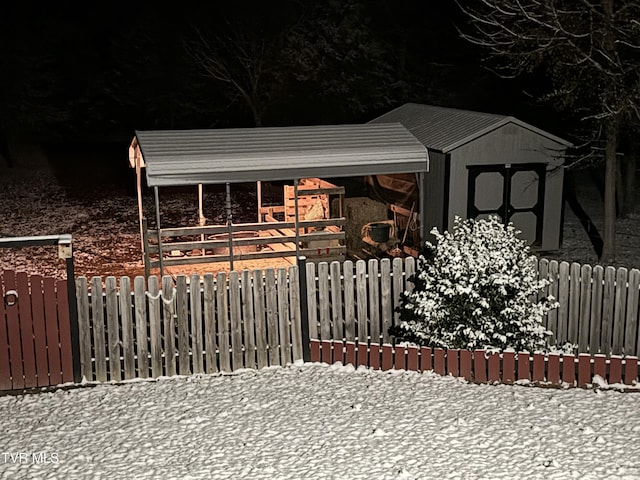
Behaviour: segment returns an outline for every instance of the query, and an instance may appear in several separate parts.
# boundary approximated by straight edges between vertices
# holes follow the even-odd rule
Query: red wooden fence
[[[519,381],[551,386],[585,387],[592,383],[596,374],[609,384],[635,386],[638,381],[638,358],[632,355],[628,357],[581,354],[577,356],[571,355],[518,353],[514,352],[490,353],[480,350],[473,351],[422,347],[384,345],[324,340],[311,340],[311,361],[316,362],[350,364],[356,366],[362,365],[381,370],[402,369],[416,371],[426,371],[431,370],[441,375],[450,375],[478,383],[499,383],[512,384]]]
[[[73,368],[67,285],[66,281],[45,277],[7,270],[0,273],[0,390],[7,390],[56,385],[73,381]]]

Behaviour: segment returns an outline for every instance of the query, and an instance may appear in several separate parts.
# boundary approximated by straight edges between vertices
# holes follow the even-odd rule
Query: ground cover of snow
[[[287,367],[237,372],[232,375],[197,375],[22,395],[0,397],[0,479],[13,479],[481,479],[640,479],[640,394],[576,389],[550,389],[519,386],[468,384],[461,380],[432,374],[400,371],[383,372],[359,368],[302,363]]]

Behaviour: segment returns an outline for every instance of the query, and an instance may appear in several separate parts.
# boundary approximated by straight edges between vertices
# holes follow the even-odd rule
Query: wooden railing
[[[168,228],[160,229],[160,244],[157,230],[147,228],[145,220],[143,227],[143,237],[145,261],[145,276],[149,276],[151,269],[161,267],[160,253],[162,253],[162,265],[167,266],[222,262],[227,262],[231,260],[246,260],[291,257],[295,258],[296,254],[307,256],[310,260],[344,258],[346,254],[345,234],[342,228],[347,219],[343,218],[336,218],[298,222],[299,234],[295,234],[296,223],[292,221],[234,224],[230,227],[221,225],[196,227]],[[241,234],[256,231],[256,236],[252,238],[233,238],[233,234]],[[231,229],[232,241],[210,237],[228,235]],[[242,247],[256,246],[256,251],[244,251]],[[296,239],[300,241],[300,247],[296,250]],[[226,252],[216,253],[217,249]],[[310,228],[315,230],[307,233]]]

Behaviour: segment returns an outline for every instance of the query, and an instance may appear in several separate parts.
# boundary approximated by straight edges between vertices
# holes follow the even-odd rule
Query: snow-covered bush
[[[549,310],[558,305],[551,296],[535,302],[536,295],[549,283],[545,280],[538,280],[534,260],[525,241],[517,237],[519,232],[510,223],[507,227],[496,217],[475,221],[456,217],[452,232],[439,233],[436,228],[431,232],[437,239],[436,245],[427,242],[424,254],[419,257],[417,270],[412,280],[414,287],[412,292],[403,294],[400,307],[401,323],[391,330],[397,339],[435,347],[502,350],[509,348],[519,351],[537,351],[547,349],[547,339],[551,333],[544,328],[542,320]]]

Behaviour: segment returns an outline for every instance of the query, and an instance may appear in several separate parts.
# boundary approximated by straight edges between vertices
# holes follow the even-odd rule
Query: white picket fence
[[[129,277],[107,277],[104,286],[100,277],[93,277],[90,282],[83,276],[76,280],[77,291],[82,375],[88,380],[104,381],[201,373],[228,372],[242,368],[260,368],[272,365],[285,365],[302,357],[299,278],[296,267],[237,272],[212,274],[170,277],[164,275],[161,286],[156,276],[150,276],[146,285],[144,277],[135,277],[132,288]]]
[[[540,259],[537,263],[539,278],[549,279],[551,284],[540,296],[552,295],[559,301],[559,307],[551,311],[544,321],[545,327],[553,332],[552,343],[563,344],[567,342],[577,345],[579,353],[630,355],[640,355],[639,305],[640,287],[640,270],[632,269],[584,265]],[[388,259],[356,262],[355,271],[351,262],[325,264],[307,265],[307,294],[309,309],[310,330],[313,338],[325,340],[368,341],[375,343],[389,343],[393,341],[387,329],[398,321],[398,314],[395,309],[399,304],[400,293],[413,287],[413,283],[407,281],[416,269],[414,258],[396,259],[392,262]]]
[[[159,283],[158,277],[136,277],[133,282],[127,277],[91,278],[79,277],[76,282],[77,290],[82,374],[89,380],[116,380],[196,373],[208,373],[286,364],[303,358],[303,347],[311,339],[374,343],[394,343],[388,328],[398,323],[401,293],[414,287],[409,280],[416,268],[416,260],[406,259],[357,261],[305,264],[306,291],[302,291],[297,267],[225,273],[171,277],[166,275]],[[552,294],[561,305],[544,320],[558,343],[570,342],[579,345],[579,352],[638,356],[640,352],[639,308],[640,271],[543,260],[538,261],[539,276],[553,282],[543,295]],[[308,318],[308,338],[303,337],[302,318]]]
[[[416,260],[409,256],[407,259],[395,258],[392,262],[388,259],[351,262],[353,261],[314,264],[309,262],[306,266],[307,282],[307,290],[306,295],[309,315],[309,330],[311,338],[323,340],[340,340],[379,343],[389,343],[393,340],[389,333],[389,328],[399,322],[399,315],[396,310],[400,303],[401,292],[413,290],[413,283],[407,280],[415,273]]]
[[[553,332],[558,343],[569,342],[578,345],[578,351],[582,353],[594,353],[636,355],[640,354],[640,330],[638,330],[640,285],[640,270],[632,269],[584,265],[541,259],[538,263],[539,278],[548,278],[552,283],[544,294],[549,293],[559,301],[559,308],[549,313],[546,323],[547,328]]]

